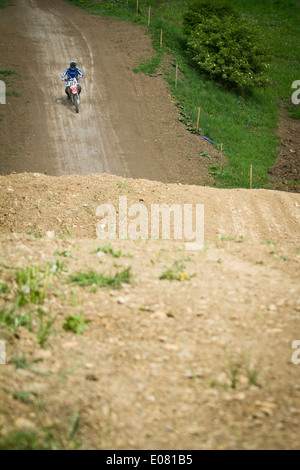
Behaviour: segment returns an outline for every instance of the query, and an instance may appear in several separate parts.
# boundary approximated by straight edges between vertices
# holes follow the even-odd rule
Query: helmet
[[[76,67],[76,62],[75,61],[71,61],[70,63],[70,67],[71,69],[75,69]]]

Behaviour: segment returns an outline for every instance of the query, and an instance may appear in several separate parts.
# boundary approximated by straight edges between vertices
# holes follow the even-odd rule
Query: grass
[[[13,90],[10,94],[10,92],[6,92],[6,96],[9,97],[9,96],[20,97],[21,95],[21,94],[14,91]]]
[[[72,252],[66,250],[62,251],[60,250],[56,250],[54,254],[59,256],[73,258],[73,256]]]
[[[77,314],[69,316],[68,317],[63,325],[63,327],[65,330],[74,332],[76,334],[82,334],[86,328],[90,320],[85,319],[82,313],[78,314]]]
[[[51,450],[57,447],[53,445],[51,437],[44,433],[40,434],[35,431],[29,430],[27,431],[17,431],[10,433],[6,435],[0,435],[0,450]]]
[[[183,272],[185,268],[185,264],[179,261],[175,261],[172,266],[171,268],[165,270],[159,278],[161,280],[167,280],[171,281],[175,280],[180,281],[186,280],[190,280],[191,276]]]
[[[67,449],[73,450],[78,448],[78,444],[74,440],[74,436],[77,431],[79,418],[78,419],[78,414],[73,414],[68,436],[62,438],[57,430],[52,426],[43,426],[37,430],[30,429],[26,430],[15,430],[5,434],[0,432],[0,450],[69,450]]]
[[[5,8],[9,6],[13,6],[13,3],[12,3],[7,0],[0,0],[0,9],[3,8]]]
[[[48,281],[47,276],[48,272],[45,272],[45,269],[39,266],[30,266],[18,269],[15,276],[16,284],[17,282],[18,293],[17,306],[23,306],[29,303],[37,304],[41,304],[43,302],[47,292]]]
[[[12,392],[4,389],[4,392],[10,395],[16,400],[20,401],[24,403],[33,403],[35,398],[37,397],[37,394],[34,392],[30,391]]]
[[[32,363],[27,361],[26,355],[22,354],[22,355],[14,355],[12,361],[17,370],[18,369],[24,369],[28,368],[32,369],[33,365],[33,363],[37,363],[43,361],[43,359],[41,358],[34,359]]]
[[[78,285],[82,287],[93,286],[96,288],[101,287],[117,288],[121,288],[122,283],[130,283],[132,275],[131,274],[131,266],[122,271],[118,272],[114,275],[107,275],[91,270],[85,273],[81,272],[69,276],[69,281],[70,283]]]
[[[0,294],[6,294],[10,292],[10,290],[6,283],[4,281],[0,280]]]
[[[115,258],[119,258],[122,254],[121,250],[114,250],[110,243],[107,245],[103,245],[98,247],[93,253],[94,254],[101,252],[106,254],[110,254],[111,256]]]
[[[4,308],[0,309],[0,325],[4,326],[8,332],[16,335],[19,328],[22,327],[36,334],[40,345],[43,349],[52,331],[52,326],[55,319],[50,314],[39,307],[37,310],[24,311],[17,308],[15,305],[8,309]]]
[[[19,327],[24,327],[30,331],[34,330],[33,329],[33,312],[23,312],[19,311],[14,307],[8,309],[2,308],[0,311],[0,324],[4,325],[8,330],[10,332],[15,333]]]
[[[19,328],[22,327],[27,329],[35,334],[41,347],[45,347],[47,340],[52,332],[52,328],[55,318],[47,311],[41,308],[48,292],[48,286],[53,277],[65,270],[65,261],[57,260],[51,261],[43,266],[34,265],[23,268],[18,268],[8,267],[15,270],[11,287],[2,281],[0,281],[0,294],[7,294],[10,302],[10,307],[1,307],[0,312],[0,323],[5,329],[9,333],[16,335]]]
[[[17,72],[12,70],[6,69],[2,69],[1,71],[0,69],[0,74],[2,77],[6,77],[16,75],[19,73]]]
[[[160,65],[163,57],[162,53],[158,52],[155,57],[154,57],[136,67],[133,70],[134,73],[138,73],[141,72],[147,75],[152,76],[156,76],[159,74],[155,72]]]
[[[275,85],[241,94],[226,88],[202,75],[192,66],[186,52],[186,44],[187,38],[182,31],[182,15],[187,8],[190,2],[186,0],[175,0],[168,2],[157,0],[144,0],[140,3],[138,15],[136,11],[136,0],[129,0],[127,9],[125,0],[115,2],[106,0],[102,2],[67,0],[68,2],[83,8],[89,13],[115,17],[136,23],[147,24],[148,7],[152,6],[152,15],[149,30],[151,34],[156,56],[133,70],[142,71],[153,76],[165,53],[171,58],[169,67],[165,67],[165,75],[184,118],[189,122],[189,126],[194,132],[199,106],[201,107],[200,134],[210,139],[218,150],[223,143],[224,154],[228,162],[220,171],[219,167],[210,168],[218,187],[249,187],[249,167],[253,164],[253,184],[258,187],[269,187],[268,169],[272,166],[278,153],[277,149],[279,142],[276,132],[279,115],[279,105],[282,101],[294,118],[300,118],[300,106],[294,106],[291,101],[292,83],[300,77],[300,54],[299,50],[300,32],[299,28],[300,10],[293,0],[252,0],[227,0],[233,7],[261,28],[264,40],[268,46],[272,59],[267,78]],[[175,62],[179,65],[178,85],[175,89]],[[160,48],[160,32],[163,28],[163,46]]]

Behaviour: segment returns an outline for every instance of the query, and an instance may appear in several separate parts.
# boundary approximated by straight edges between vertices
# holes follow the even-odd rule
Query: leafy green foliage
[[[64,330],[71,331],[77,334],[82,334],[90,321],[84,318],[83,314],[81,313],[69,316],[68,317],[65,322],[63,326]]]
[[[9,288],[1,279],[0,282],[0,294],[5,293],[3,294],[9,293]]]
[[[99,273],[92,270],[86,273],[79,272],[73,275],[69,275],[69,282],[84,287],[90,286],[94,286],[95,288],[100,287],[121,288],[122,283],[131,283],[131,268],[129,267],[118,273],[112,276]]]
[[[12,3],[7,0],[0,0],[0,9],[3,8],[10,6],[13,6],[13,3]]]
[[[18,288],[18,292],[19,296],[17,302],[18,306],[22,306],[28,303],[41,304],[46,296],[47,288],[47,281],[44,269],[38,266],[29,266],[27,267],[18,269],[15,276]]]
[[[231,5],[226,2],[206,0],[198,0],[192,4],[189,8],[183,15],[183,22],[184,30],[187,35],[191,34],[191,33],[195,27],[204,22],[209,18],[213,16],[216,16],[224,19],[228,17],[234,17],[238,18],[239,14],[235,11]]]
[[[185,15],[186,29],[190,32],[187,45],[193,61],[197,64],[200,70],[206,72],[209,76],[235,88],[242,89],[247,89],[266,84],[267,80],[264,76],[264,72],[269,68],[267,50],[262,44],[258,28],[249,22],[241,18],[230,9],[224,7],[219,10],[209,11],[209,15],[202,14],[202,9],[190,13]],[[217,16],[226,11],[226,16]]]

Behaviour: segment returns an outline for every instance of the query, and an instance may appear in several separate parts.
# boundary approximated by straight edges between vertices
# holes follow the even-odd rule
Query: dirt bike
[[[72,102],[75,105],[76,113],[79,113],[80,93],[79,94],[80,88],[79,84],[76,78],[74,78],[67,81],[69,86],[68,90],[68,94]]]

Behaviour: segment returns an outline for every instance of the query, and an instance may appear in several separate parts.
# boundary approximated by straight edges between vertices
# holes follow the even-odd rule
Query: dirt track
[[[177,121],[178,113],[173,104],[166,84],[161,77],[152,78],[134,74],[131,69],[152,55],[151,38],[141,29],[95,16],[90,16],[60,0],[29,0],[17,0],[14,7],[4,10],[1,19],[2,68],[17,70],[19,74],[14,84],[22,94],[21,99],[10,98],[6,107],[1,140],[4,146],[0,170],[2,174],[14,171],[36,171],[53,175],[107,173],[160,180],[166,182],[199,183],[210,180],[205,164],[213,160],[199,160],[198,153],[208,148],[211,156],[215,157],[217,152],[204,142],[186,132],[185,127]],[[73,107],[67,102],[60,76],[73,57],[85,74],[80,113],[75,116]]]
[[[29,304],[17,309],[16,315],[35,314],[32,328],[19,327],[15,335],[1,324],[0,335],[7,347],[7,364],[0,367],[1,376],[0,449],[3,444],[2,436],[20,431],[37,435],[39,447],[52,435],[51,447],[114,449],[298,449],[300,404],[299,365],[292,363],[292,341],[300,339],[299,240],[300,198],[298,194],[260,190],[226,190],[173,183],[179,180],[198,183],[209,180],[204,165],[194,161],[187,169],[187,151],[199,153],[199,141],[178,123],[176,111],[163,81],[134,74],[128,69],[151,52],[149,39],[141,30],[97,17],[89,17],[61,1],[17,0],[9,15],[6,10],[0,18],[0,42],[5,50],[3,68],[15,68],[23,74],[12,82],[12,87],[28,84],[22,91],[22,99],[10,96],[1,124],[2,162],[1,173],[21,172],[0,177],[0,280],[0,314],[14,306],[22,288],[16,283],[16,269],[39,265],[43,274],[49,264],[58,268],[49,275],[45,299],[39,305]],[[205,204],[205,250],[187,253],[181,241],[115,240],[106,254],[103,240],[96,240],[96,206],[108,202],[117,208],[119,196],[127,196],[128,204],[139,203],[150,209],[150,204]],[[88,65],[80,115],[65,103],[60,76],[70,56],[64,45],[68,34],[73,47],[77,48]],[[133,273],[130,284],[123,283],[120,290],[104,288],[92,289],[70,284],[69,275],[90,270],[112,274],[130,267]],[[68,316],[81,313],[90,321],[82,336],[61,328]],[[38,307],[53,321],[43,349],[38,343]],[[180,281],[159,279],[164,270],[184,265]],[[94,169],[123,176],[103,174],[85,175]],[[79,121],[82,125],[80,139],[73,140]],[[53,91],[52,102],[43,92],[49,85]],[[59,51],[60,62],[53,58],[53,43]],[[134,42],[144,45],[141,53],[134,52]],[[93,120],[95,109],[103,110]],[[3,35],[3,30],[10,31],[10,38]]]

